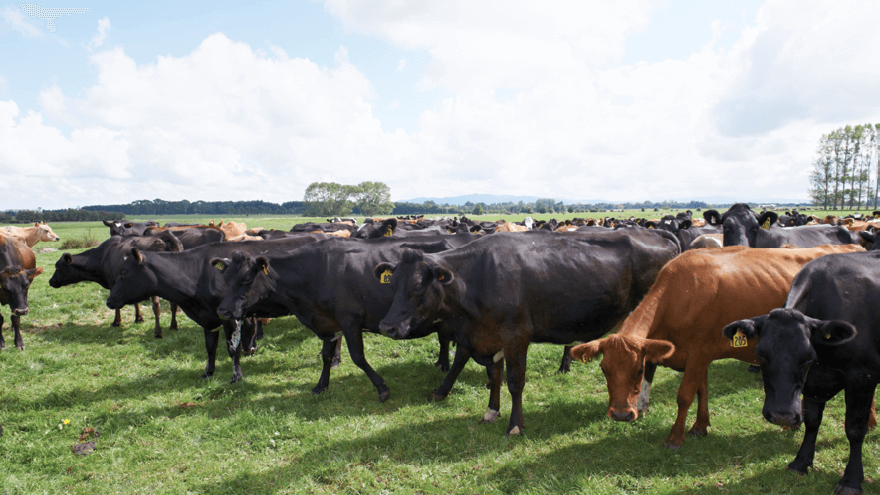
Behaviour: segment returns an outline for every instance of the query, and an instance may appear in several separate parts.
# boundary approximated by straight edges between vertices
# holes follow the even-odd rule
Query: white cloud
[[[398,63],[397,70],[400,71],[404,70],[406,63],[405,59],[400,59]]]
[[[3,24],[9,29],[13,30],[26,37],[38,37],[43,35],[43,30],[39,28],[25,16],[21,9],[11,5],[8,5],[0,9],[0,16],[3,20]]]
[[[88,45],[89,51],[102,46],[107,36],[107,32],[110,28],[110,23],[109,18],[105,17],[98,21],[98,32],[91,40]]]

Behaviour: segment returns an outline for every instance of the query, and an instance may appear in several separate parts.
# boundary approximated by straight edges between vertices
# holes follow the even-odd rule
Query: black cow
[[[130,236],[112,236],[100,245],[76,255],[65,252],[55,265],[55,272],[49,281],[50,287],[57,288],[85,281],[89,281],[97,283],[106,289],[112,289],[122,263],[130,248],[137,247],[143,251],[181,251],[183,247],[179,240],[170,233],[165,232],[156,237]],[[158,298],[153,298],[152,307],[155,317],[154,337],[161,338],[160,313]],[[171,304],[172,320],[170,328],[177,329],[176,313],[177,307]],[[119,327],[121,323],[121,311],[117,308],[114,320],[110,327]],[[136,315],[135,322],[139,323],[144,321],[138,304],[135,304]]]
[[[749,338],[759,338],[755,351],[760,361],[766,396],[762,413],[766,420],[783,426],[798,426],[801,422],[801,391],[803,395],[803,420],[806,426],[804,440],[794,461],[788,468],[804,475],[812,464],[815,452],[816,441],[826,402],[844,389],[846,405],[845,432],[850,445],[849,459],[842,478],[833,492],[837,494],[860,494],[863,479],[862,446],[872,413],[872,401],[880,376],[880,282],[876,276],[880,271],[880,252],[826,255],[809,263],[795,277],[784,309],[773,310],[770,314],[732,323],[723,329],[723,334],[730,339],[739,331]]]
[[[681,243],[683,251],[690,249],[691,243],[699,237],[708,234],[718,234],[722,233],[721,226],[721,215],[715,210],[708,210],[702,213],[706,223],[703,227],[694,227],[691,219],[686,219],[679,224],[679,230],[675,233]]]
[[[158,223],[154,221],[138,222],[137,223],[122,221],[113,221],[103,220],[103,223],[110,228],[110,236],[131,235],[142,235],[147,228],[154,227],[159,227]]]
[[[200,226],[204,224],[199,223],[186,223],[172,222],[168,222],[162,227],[166,228],[189,227],[196,226]]]
[[[20,351],[25,349],[20,332],[20,317],[29,313],[27,297],[29,288],[34,278],[43,272],[43,267],[36,267],[35,254],[22,240],[8,236],[0,235],[0,305],[9,305],[11,312],[11,323],[14,334],[14,344]],[[5,349],[5,342],[2,335],[2,328],[4,321],[2,314],[0,314],[0,349]]]
[[[787,245],[803,248],[814,247],[827,244],[841,245],[846,244],[861,244],[860,238],[857,233],[852,233],[844,227],[836,226],[810,226],[783,228],[774,226],[778,217],[777,213],[770,211],[764,212],[759,216],[755,214],[747,204],[742,203],[732,205],[729,210],[722,215],[722,223],[723,243],[725,247],[738,245],[761,248],[777,248]]]
[[[417,250],[406,251],[398,264],[384,263],[375,268],[376,275],[392,270],[391,286],[394,291],[394,303],[379,327],[393,338],[407,338],[413,330],[440,317],[454,329],[459,349],[467,350],[479,364],[492,367],[493,378],[488,411],[482,421],[494,422],[499,415],[502,356],[508,364],[507,384],[512,398],[512,411],[507,434],[519,434],[523,428],[522,399],[529,342],[568,344],[596,339],[610,330],[635,308],[656,278],[662,266],[680,252],[679,242],[672,234],[654,229],[631,228],[621,231],[558,234],[538,232],[493,235],[459,249],[427,255]]]
[[[259,254],[269,249],[291,250],[315,241],[315,236],[301,236],[296,238],[271,241],[246,241],[239,243],[214,243],[179,252],[165,253],[131,253],[121,265],[106,304],[114,309],[152,297],[160,297],[176,304],[197,324],[203,327],[208,360],[203,378],[211,377],[215,371],[216,352],[218,341],[216,329],[222,325],[224,329],[228,352],[233,360],[233,383],[243,377],[239,362],[241,348],[247,350],[252,344],[255,331],[253,319],[246,319],[244,331],[237,339],[243,344],[234,341],[236,321],[220,319],[217,309],[225,294],[226,288],[222,273],[209,265],[208,261],[216,257],[227,257],[237,250],[252,251]]]
[[[241,251],[230,260],[215,259],[210,262],[224,269],[227,286],[226,296],[217,311],[228,318],[238,319],[248,316],[275,317],[293,314],[324,342],[322,350],[323,369],[318,383],[311,392],[317,395],[328,388],[332,354],[336,332],[342,331],[353,363],[363,370],[376,388],[381,402],[389,397],[390,391],[382,378],[369,364],[364,356],[362,330],[379,333],[379,323],[391,306],[393,295],[390,285],[375,281],[371,270],[376,265],[399,257],[401,250],[408,246],[419,246],[428,250],[448,250],[473,241],[473,236],[456,235],[430,238],[403,239],[387,238],[368,240],[337,238],[317,242],[289,252],[269,252],[255,258]],[[413,337],[424,337],[438,330],[431,320],[415,330]],[[440,359],[448,361],[448,339],[440,332],[441,343]],[[454,369],[447,378],[458,376]],[[462,364],[456,353],[456,364]],[[440,389],[449,391],[445,383]]]
[[[175,236],[181,243],[184,249],[190,249],[207,244],[225,241],[226,235],[219,227],[199,225],[201,226],[178,228],[163,228],[155,227],[149,228],[144,231],[143,235],[148,237],[161,235],[164,232],[168,232]]]

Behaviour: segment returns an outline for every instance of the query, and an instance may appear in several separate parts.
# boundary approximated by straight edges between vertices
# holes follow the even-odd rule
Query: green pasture
[[[203,380],[205,353],[202,329],[183,316],[180,331],[168,331],[168,304],[163,302],[164,339],[153,339],[150,309],[144,306],[147,323],[133,324],[133,310],[125,308],[122,328],[109,328],[113,315],[104,303],[107,292],[91,282],[54,290],[47,285],[62,250],[37,254],[38,265],[47,268],[30,289],[30,314],[22,319],[26,351],[14,349],[5,306],[7,349],[0,351],[0,493],[349,493],[535,493],[832,493],[848,457],[842,396],[834,399],[826,409],[814,469],[803,477],[784,471],[800,444],[804,431],[783,431],[760,418],[763,395],[759,375],[748,373],[746,363],[720,360],[710,368],[709,403],[713,425],[707,438],[688,438],[679,452],[661,447],[674,420],[680,372],[658,369],[648,416],[628,425],[606,418],[607,394],[599,363],[573,363],[570,374],[556,375],[562,347],[539,345],[530,347],[528,378],[524,396],[525,435],[505,437],[510,411],[510,394],[502,390],[502,418],[495,424],[479,423],[488,403],[485,370],[470,362],[444,403],[425,401],[444,376],[434,367],[438,346],[435,338],[403,342],[367,334],[366,357],[391,388],[390,400],[379,404],[375,389],[345,353],[341,369],[332,371],[329,392],[316,396],[309,394],[320,374],[319,341],[293,318],[273,319],[255,355],[242,359],[244,381],[230,385],[231,361],[220,347],[216,376]],[[876,433],[870,433],[864,447],[866,493],[877,492],[880,464]],[[99,223],[51,225],[61,237],[93,235],[103,240],[108,229]],[[291,217],[243,217],[248,226],[286,229],[304,219]],[[95,452],[83,458],[71,452],[85,427],[98,431]]]

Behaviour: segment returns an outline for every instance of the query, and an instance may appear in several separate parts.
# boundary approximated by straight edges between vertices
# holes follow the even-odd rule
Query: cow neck
[[[105,248],[97,247],[76,255],[72,255],[71,265],[76,267],[77,273],[81,279],[74,283],[82,281],[89,281],[97,283],[107,289],[111,289],[113,281],[108,279],[103,269],[103,261],[107,254]]]
[[[203,252],[185,251],[179,252],[157,252],[148,254],[143,261],[156,277],[157,282],[155,294],[161,298],[170,301],[181,301],[196,296],[199,281],[202,277],[200,272],[198,277],[186,276],[186,267],[205,265],[201,270],[216,270],[208,264]]]
[[[270,295],[268,299],[282,302],[285,306],[289,306],[288,302],[292,300],[298,303],[303,300],[303,294],[308,294],[312,300],[320,291],[314,286],[325,281],[328,253],[320,246],[321,242],[315,242],[281,254],[266,253],[265,255],[270,261],[270,269],[274,274],[276,289]],[[309,259],[317,256],[321,260],[317,262]]]
[[[31,248],[36,245],[39,241],[39,235],[37,227],[31,227],[27,228],[18,228],[23,234],[23,240],[27,246]]]
[[[622,337],[629,339],[646,339],[654,333],[659,325],[662,315],[658,314],[661,309],[661,301],[663,297],[664,290],[660,289],[656,290],[656,292],[653,287],[632,313],[625,319],[616,335]]]
[[[475,297],[467,298],[467,285],[463,279],[470,274],[480,271],[482,267],[478,264],[479,256],[474,256],[472,252],[463,252],[470,245],[460,248],[434,254],[425,255],[427,260],[436,263],[440,263],[448,269],[452,266],[456,267],[453,273],[455,278],[452,283],[443,288],[443,301],[438,313],[440,317],[452,323],[463,321],[460,314],[465,313],[471,321],[479,321],[482,316],[476,296],[481,291],[474,291]]]

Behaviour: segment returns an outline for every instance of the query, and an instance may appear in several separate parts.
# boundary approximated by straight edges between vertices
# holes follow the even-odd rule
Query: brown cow
[[[530,230],[524,226],[517,225],[511,222],[505,222],[494,229],[496,233],[501,232],[524,232]]]
[[[219,225],[215,225],[213,218],[208,225],[211,226],[215,226],[225,233],[228,238],[233,238],[245,234],[247,227],[245,223],[239,223],[230,221],[225,223],[222,219]]]
[[[21,239],[28,247],[33,248],[39,241],[48,242],[60,241],[60,239],[45,222],[38,222],[30,227],[24,227],[10,226],[0,227],[0,234],[15,237]]]
[[[601,367],[606,376],[609,393],[608,417],[620,421],[632,421],[638,418],[638,410],[646,410],[652,372],[643,383],[646,365],[661,365],[685,372],[677,397],[678,415],[664,446],[675,450],[682,446],[688,410],[695,396],[699,397],[697,419],[689,433],[700,436],[706,435],[709,422],[707,387],[707,371],[712,361],[729,357],[757,365],[754,339],[739,347],[733,347],[731,341],[722,336],[720,329],[731,322],[764,314],[784,305],[793,279],[806,263],[825,254],[863,251],[863,247],[855,245],[826,245],[813,248],[797,249],[763,249],[738,246],[715,249],[700,249],[687,251],[671,261],[662,269],[656,281],[638,307],[626,318],[617,334],[575,347],[572,351],[573,358],[585,361],[604,353]]]
[[[34,278],[43,272],[43,267],[36,268],[35,254],[24,242],[15,237],[0,235],[0,305],[8,305],[12,312],[11,323],[14,334],[14,342],[16,347],[21,350],[25,349],[20,332],[20,316],[28,314],[29,310],[27,302],[28,289]],[[0,349],[5,348],[5,342],[2,335],[3,318],[0,314]]]

